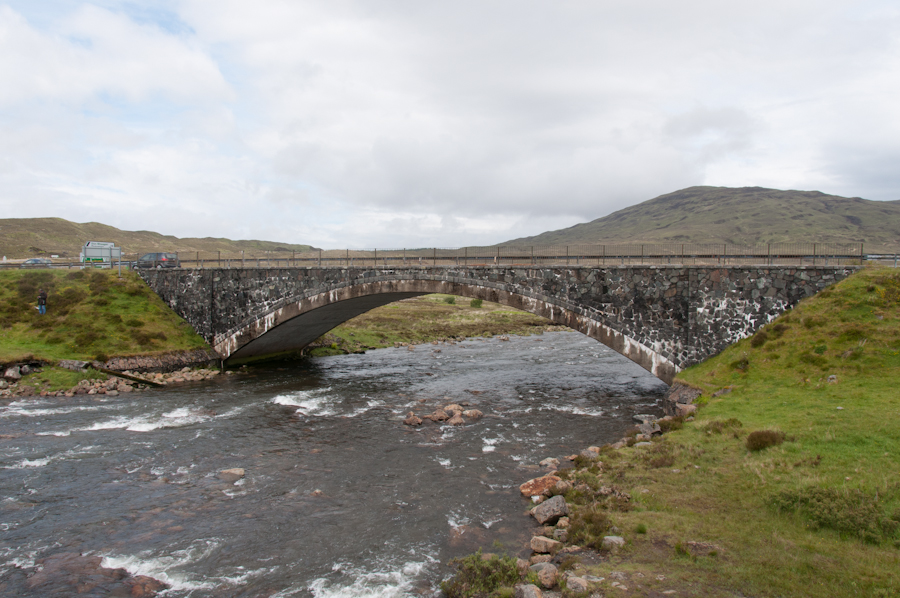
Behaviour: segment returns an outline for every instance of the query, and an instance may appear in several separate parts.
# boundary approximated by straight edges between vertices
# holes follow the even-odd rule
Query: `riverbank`
[[[525,312],[512,309],[499,304],[449,295],[436,294],[407,299],[372,310],[338,326],[305,349],[304,354],[319,356],[358,353],[365,350],[439,342],[451,342],[471,338],[515,335],[526,336],[552,330],[566,330],[544,318]]]
[[[867,269],[806,301],[716,357],[679,374],[675,390],[681,398],[667,407],[683,416],[663,423],[670,433],[639,439],[634,437],[581,454],[570,468],[557,475],[570,485],[552,483],[547,495],[560,495],[570,513],[560,526],[536,526],[531,544],[520,553],[534,563],[545,560],[556,566],[555,590],[571,581],[567,593],[580,590],[625,596],[892,596],[900,593],[900,436],[896,398],[900,380],[900,275],[891,269]]]

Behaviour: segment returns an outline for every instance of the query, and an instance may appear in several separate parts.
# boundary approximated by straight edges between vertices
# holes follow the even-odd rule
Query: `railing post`
[[[536,265],[535,264],[535,261],[534,246],[531,246],[531,250],[532,266]]]
[[[767,243],[767,265],[771,265],[771,243]]]
[[[567,244],[566,249],[566,264],[568,267],[569,263],[569,247]]]
[[[245,266],[245,257],[244,250],[241,250],[241,267],[244,268]]]
[[[433,248],[433,266],[436,266],[436,248]]]
[[[464,267],[467,267],[467,247],[464,247]]]
[[[372,251],[374,251],[373,264],[374,267],[377,267],[377,248],[376,248]]]
[[[217,265],[220,269],[221,268],[221,250],[217,251]]]

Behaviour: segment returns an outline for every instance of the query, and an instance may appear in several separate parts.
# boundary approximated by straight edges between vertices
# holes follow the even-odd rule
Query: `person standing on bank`
[[[46,313],[46,309],[47,293],[43,289],[39,289],[38,299],[37,301],[39,313],[43,315]]]

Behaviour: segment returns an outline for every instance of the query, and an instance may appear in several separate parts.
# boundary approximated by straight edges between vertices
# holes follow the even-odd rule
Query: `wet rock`
[[[21,379],[21,375],[19,366],[11,366],[5,370],[3,377],[8,380],[13,381],[17,381]]]
[[[460,405],[456,404],[451,404],[444,407],[444,411],[450,414],[455,413],[462,413],[463,409]]]
[[[678,411],[678,405],[687,406],[692,405],[697,398],[703,393],[699,390],[685,385],[676,381],[669,389],[663,399],[663,407],[667,415],[677,416],[681,414]]]
[[[657,416],[648,414],[636,414],[632,416],[633,421],[638,424],[651,423],[657,421]]]
[[[548,589],[552,588],[557,584],[558,574],[558,570],[556,566],[548,562],[546,563],[539,563],[532,565],[529,569],[537,574],[538,579],[542,587]]]
[[[546,490],[553,487],[562,479],[557,476],[553,475],[546,475],[541,477],[532,479],[522,484],[519,488],[522,495],[528,497],[542,494]]]
[[[515,598],[544,598],[540,588],[531,584],[519,584],[514,587],[515,595],[514,593]]]
[[[413,412],[409,412],[408,417],[402,422],[406,425],[411,426],[418,426],[422,424],[423,420],[415,415]]]
[[[132,598],[149,598],[155,596],[160,592],[168,588],[167,584],[153,578],[141,575],[138,575],[131,579],[125,581],[125,585],[130,589],[129,593]]]
[[[542,467],[556,469],[560,463],[559,459],[550,457],[552,458],[547,458],[543,460],[539,463]]]
[[[532,509],[531,513],[540,524],[555,524],[560,518],[569,514],[569,510],[564,497],[557,495]]]
[[[479,410],[475,409],[464,410],[462,414],[467,418],[475,420],[479,419],[483,417],[483,413]]]
[[[612,552],[616,552],[625,545],[625,540],[620,536],[607,536],[602,539],[601,548],[608,551]]]
[[[221,480],[226,482],[231,483],[235,482],[244,477],[246,471],[242,468],[231,468],[219,472],[217,477]]]
[[[531,549],[535,552],[545,554],[554,554],[562,547],[562,543],[558,541],[542,536],[533,536],[530,542]]]
[[[114,390],[107,390],[106,393],[107,396],[118,396],[119,394],[118,390],[112,389]]]
[[[442,409],[437,409],[430,415],[426,417],[435,422],[442,422],[447,421],[451,417]]]
[[[447,424],[457,426],[465,424],[465,420],[459,412],[456,412],[447,422]]]

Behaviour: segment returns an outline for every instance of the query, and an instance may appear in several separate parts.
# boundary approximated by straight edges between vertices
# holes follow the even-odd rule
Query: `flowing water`
[[[536,463],[620,438],[635,413],[656,412],[665,386],[642,369],[593,340],[571,331],[538,335],[374,351],[366,354],[312,359],[288,366],[261,368],[207,382],[122,395],[20,399],[0,409],[0,593],[11,596],[72,595],[72,586],[63,580],[34,590],[27,583],[39,560],[60,552],[100,556],[103,566],[160,579],[171,586],[164,596],[386,596],[431,595],[448,571],[447,560],[499,542],[515,554],[526,544],[533,526],[517,486],[540,472]],[[415,429],[401,423],[409,410],[423,415],[450,401],[482,410],[486,417],[459,428],[426,423]],[[247,475],[236,482],[222,481],[219,471],[241,467]]]

